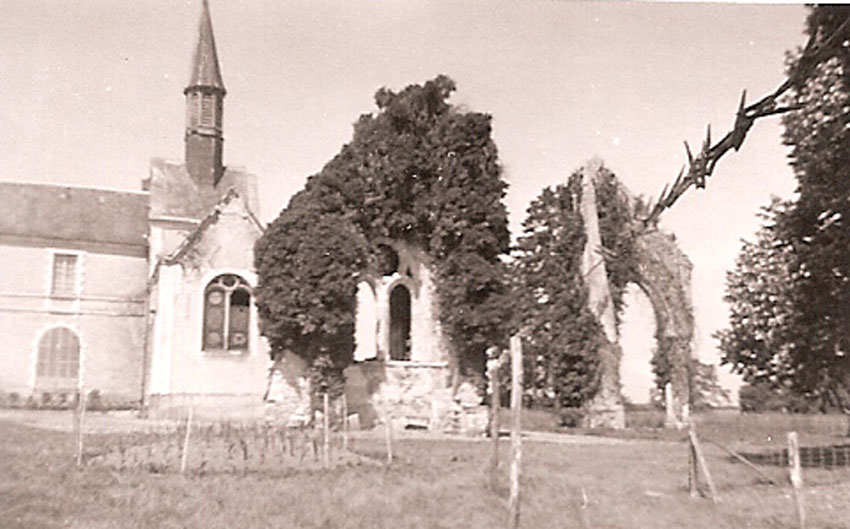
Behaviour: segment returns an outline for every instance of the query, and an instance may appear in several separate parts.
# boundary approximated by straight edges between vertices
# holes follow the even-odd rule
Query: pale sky
[[[742,89],[755,101],[783,81],[785,51],[805,43],[803,6],[532,2],[488,2],[211,0],[212,19],[227,93],[224,115],[226,164],[243,166],[258,176],[263,221],[271,221],[311,174],[318,172],[352,136],[351,124],[363,113],[374,111],[373,94],[381,85],[397,90],[444,73],[458,82],[452,103],[493,115],[494,136],[510,187],[506,200],[515,235],[529,203],[545,187],[561,183],[591,156],[598,155],[634,193],[654,196],[674,178],[685,159],[683,139],[698,147],[709,122],[717,139],[730,128]],[[138,190],[152,157],[182,159],[184,115],[183,88],[187,83],[201,0],[116,2],[112,0],[0,0],[0,180],[50,182]],[[723,300],[725,272],[733,266],[742,238],[752,238],[758,224],[755,214],[772,194],[790,198],[795,185],[782,142],[778,118],[757,122],[741,151],[722,159],[704,191],[691,191],[662,217],[662,226],[673,232],[694,264],[693,293],[697,322],[696,351],[704,362],[718,358],[713,332],[727,324],[727,308]],[[627,364],[648,366],[640,334],[652,326],[652,315],[630,309],[622,338]],[[634,400],[645,400],[646,388],[629,386],[640,377],[628,375],[627,391]]]

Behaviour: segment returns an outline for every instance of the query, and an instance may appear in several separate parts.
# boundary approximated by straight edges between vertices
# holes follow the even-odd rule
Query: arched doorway
[[[406,286],[399,284],[393,288],[390,295],[390,360],[410,360],[411,354],[411,298],[409,290]]]
[[[354,361],[360,361],[376,358],[378,349],[377,345],[378,313],[375,291],[367,281],[362,281],[358,284],[356,299],[357,303],[355,323],[355,342]]]

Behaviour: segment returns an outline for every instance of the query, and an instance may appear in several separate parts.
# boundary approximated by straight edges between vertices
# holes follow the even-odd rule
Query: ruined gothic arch
[[[355,345],[354,360],[361,361],[375,359],[384,361],[415,362],[432,362],[435,350],[433,312],[427,286],[431,273],[427,259],[423,252],[414,246],[404,242],[385,238],[380,238],[373,242],[377,259],[375,265],[365,273],[358,284],[355,326]]]
[[[690,366],[694,325],[692,304],[690,296],[692,264],[678,246],[673,235],[660,231],[656,225],[645,226],[636,214],[636,200],[621,183],[617,182],[619,194],[627,199],[634,216],[635,250],[634,254],[637,277],[633,280],[647,296],[653,308],[656,322],[656,356],[666,368],[671,391],[667,400],[667,425],[680,427],[688,422],[690,394]],[[604,334],[605,344],[599,351],[600,388],[588,407],[585,422],[588,426],[625,428],[625,416],[620,381],[621,352],[615,314],[603,256],[598,253],[601,242],[595,187],[603,171],[602,160],[592,158],[582,170],[582,193],[580,209],[587,237],[582,262],[582,272],[588,287],[588,306],[600,323]]]
[[[647,296],[653,308],[656,324],[656,346],[662,362],[669,366],[669,380],[672,393],[672,409],[667,409],[667,421],[670,426],[687,423],[690,388],[689,374],[694,327],[693,312],[690,293],[692,264],[678,246],[673,236],[654,228],[641,233],[636,240],[638,277],[635,283]]]

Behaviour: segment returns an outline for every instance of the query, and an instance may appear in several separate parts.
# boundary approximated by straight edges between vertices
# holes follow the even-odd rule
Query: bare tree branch
[[[830,37],[820,45],[816,45],[817,33],[812,34],[795,67],[789,74],[788,78],[774,91],[752,104],[746,106],[746,90],[743,91],[733,127],[720,141],[712,146],[710,125],[707,129],[706,137],[698,154],[694,156],[687,142],[684,142],[688,159],[687,173],[684,166],[670,186],[666,184],[653,207],[648,207],[649,213],[643,221],[644,227],[656,224],[662,212],[669,208],[692,186],[703,190],[707,179],[712,174],[717,163],[729,150],[739,150],[752,126],[757,119],[798,110],[800,106],[796,105],[780,107],[777,102],[788,90],[803,83],[812,71],[830,55],[831,51],[850,26],[849,16]]]

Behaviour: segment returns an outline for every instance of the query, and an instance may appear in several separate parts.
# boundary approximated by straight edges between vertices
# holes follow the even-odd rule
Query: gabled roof
[[[59,245],[63,242],[88,242],[140,247],[147,247],[149,194],[140,192],[129,192],[51,184],[0,182],[0,235],[24,238],[35,238],[52,241]]]
[[[187,88],[198,87],[218,88],[221,92],[226,93],[220,70],[209,10],[208,1],[204,0],[199,28],[199,36],[193,60],[189,83]]]
[[[211,209],[219,203],[226,190],[233,188],[245,201],[252,214],[257,214],[259,205],[256,189],[256,177],[237,167],[226,167],[221,178],[216,186],[200,184],[191,177],[186,169],[185,164],[154,158],[151,162],[149,177],[143,181],[143,188],[150,192],[150,218],[172,217],[200,219],[207,215]]]
[[[261,223],[253,214],[238,192],[234,188],[230,188],[227,192],[216,205],[201,221],[195,230],[187,236],[181,244],[170,255],[163,258],[162,263],[168,265],[176,263],[198,243],[202,238],[207,229],[216,222],[220,217],[229,207],[234,205],[240,209],[254,226],[259,234],[263,233],[264,229]]]

